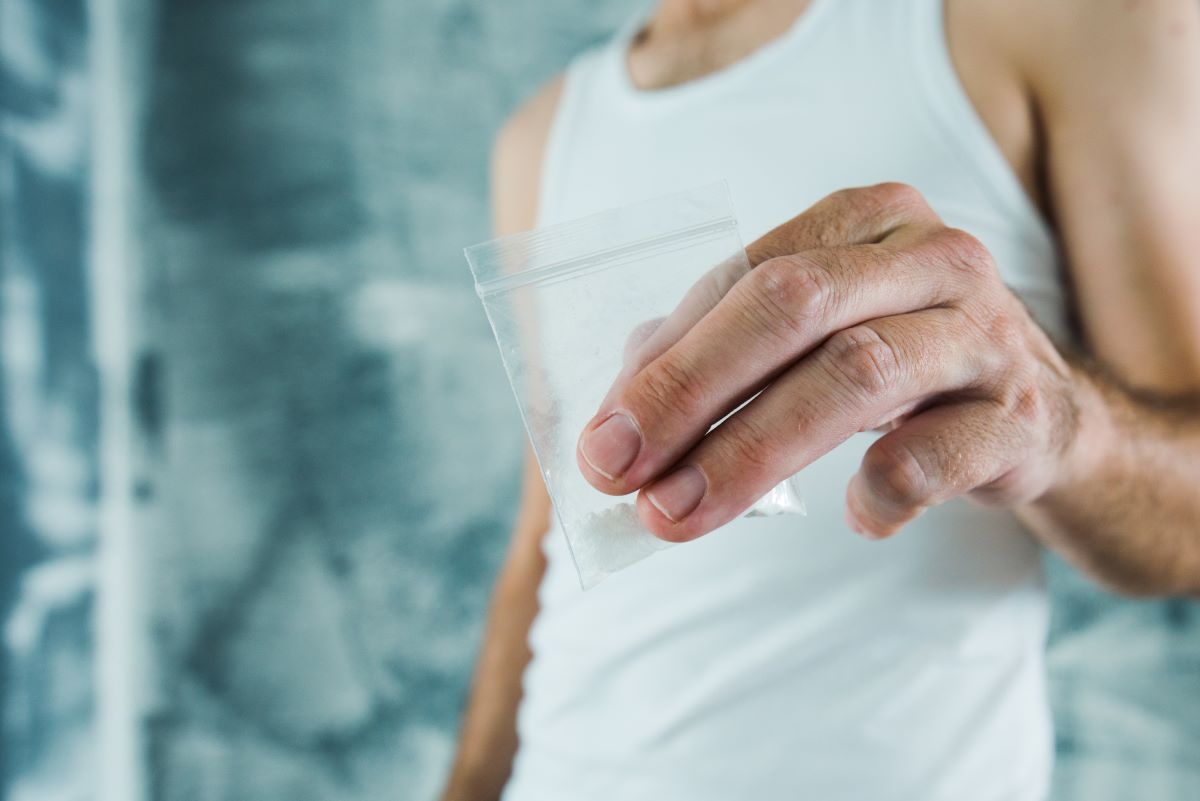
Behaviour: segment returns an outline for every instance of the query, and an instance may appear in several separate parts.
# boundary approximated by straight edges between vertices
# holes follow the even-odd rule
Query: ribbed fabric
[[[522,746],[505,801],[701,801],[811,799],[818,801],[1035,801],[1044,798],[1052,753],[1042,654],[1046,617],[1038,548],[1011,514],[956,501],[930,511],[891,541],[867,543],[849,531],[842,518],[845,489],[875,434],[858,434],[801,473],[810,517],[739,520],[696,542],[665,551],[581,594],[560,531],[551,531],[544,544],[549,559],[519,722]],[[571,66],[545,157],[540,222],[549,223],[726,178],[746,240],[751,240],[836,189],[885,181],[905,181],[920,189],[946,221],[979,236],[996,258],[1002,274],[1053,336],[1067,337],[1065,295],[1055,243],[958,83],[945,43],[941,0],[816,0],[787,32],[729,68],[677,87],[645,93],[632,86],[624,62],[639,16],[608,44],[581,56]]]

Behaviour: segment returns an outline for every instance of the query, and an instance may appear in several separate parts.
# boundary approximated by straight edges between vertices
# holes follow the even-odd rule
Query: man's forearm
[[[536,592],[543,566],[528,559],[515,563],[511,558],[497,584],[471,690],[471,696],[460,734],[458,752],[442,801],[492,801],[498,799],[510,773],[517,746],[516,715],[521,695],[522,674],[531,656],[527,643],[528,631],[538,611]]]
[[[1077,428],[1071,454],[1061,480],[1039,500],[1022,510],[1022,515],[1043,541],[1102,583],[1118,591],[1137,595],[1200,594],[1200,401],[1195,397],[1158,397],[1131,392],[1098,371],[1076,363],[1074,369],[1079,387]]]

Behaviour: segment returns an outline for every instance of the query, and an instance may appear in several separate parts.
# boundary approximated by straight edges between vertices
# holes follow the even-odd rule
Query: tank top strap
[[[966,162],[972,164],[980,187],[992,197],[993,201],[1016,221],[1035,248],[1054,248],[1054,235],[1045,219],[1034,205],[969,97],[954,65],[945,22],[945,0],[903,0],[908,7],[908,58],[913,62],[922,89],[921,96]]]

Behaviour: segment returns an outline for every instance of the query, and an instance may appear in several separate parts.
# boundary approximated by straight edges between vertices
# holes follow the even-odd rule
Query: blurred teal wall
[[[515,408],[460,250],[488,236],[486,161],[492,133],[519,100],[633,12],[633,0],[486,3],[481,0],[207,0],[126,0],[136,27],[120,29],[127,110],[93,106],[91,119],[114,129],[133,148],[129,214],[136,235],[128,262],[105,267],[130,271],[133,377],[126,396],[136,427],[131,449],[136,553],[137,726],[145,746],[139,766],[152,801],[359,801],[432,799],[450,756],[491,578],[505,547],[517,486],[521,439]],[[88,241],[89,107],[87,6],[80,0],[0,0],[0,333],[0,616],[4,617],[0,798],[43,801],[102,798],[93,778],[107,747],[92,736],[96,500],[105,483],[96,466],[98,402],[89,307]],[[1200,613],[1188,602],[1129,602],[1109,598],[1051,559],[1055,617],[1050,660],[1060,757],[1055,797],[1061,801],[1198,801],[1200,789]]]
[[[140,426],[144,507],[157,524],[141,536],[154,686],[146,729],[153,798],[318,801],[431,798],[448,763],[493,572],[503,554],[517,494],[522,444],[516,410],[461,250],[489,236],[487,162],[492,135],[517,103],[630,13],[630,2],[426,2],[302,0],[163,0],[155,4],[140,93],[143,112],[137,123],[142,254]]]
[[[88,257],[89,81],[90,33],[85,0],[0,0],[0,657],[0,798],[79,798],[92,791],[95,759],[93,670],[98,481],[97,443],[99,405],[96,364],[92,350]]]

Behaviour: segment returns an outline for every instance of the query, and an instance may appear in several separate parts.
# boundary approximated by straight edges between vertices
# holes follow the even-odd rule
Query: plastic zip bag
[[[601,493],[585,481],[575,461],[576,440],[616,379],[636,373],[686,333],[749,268],[726,184],[722,182],[472,246],[465,251],[544,479],[584,589],[591,588],[607,576],[669,546],[639,524],[631,497],[619,498]],[[744,513],[748,516],[805,513],[794,477],[780,484]]]

